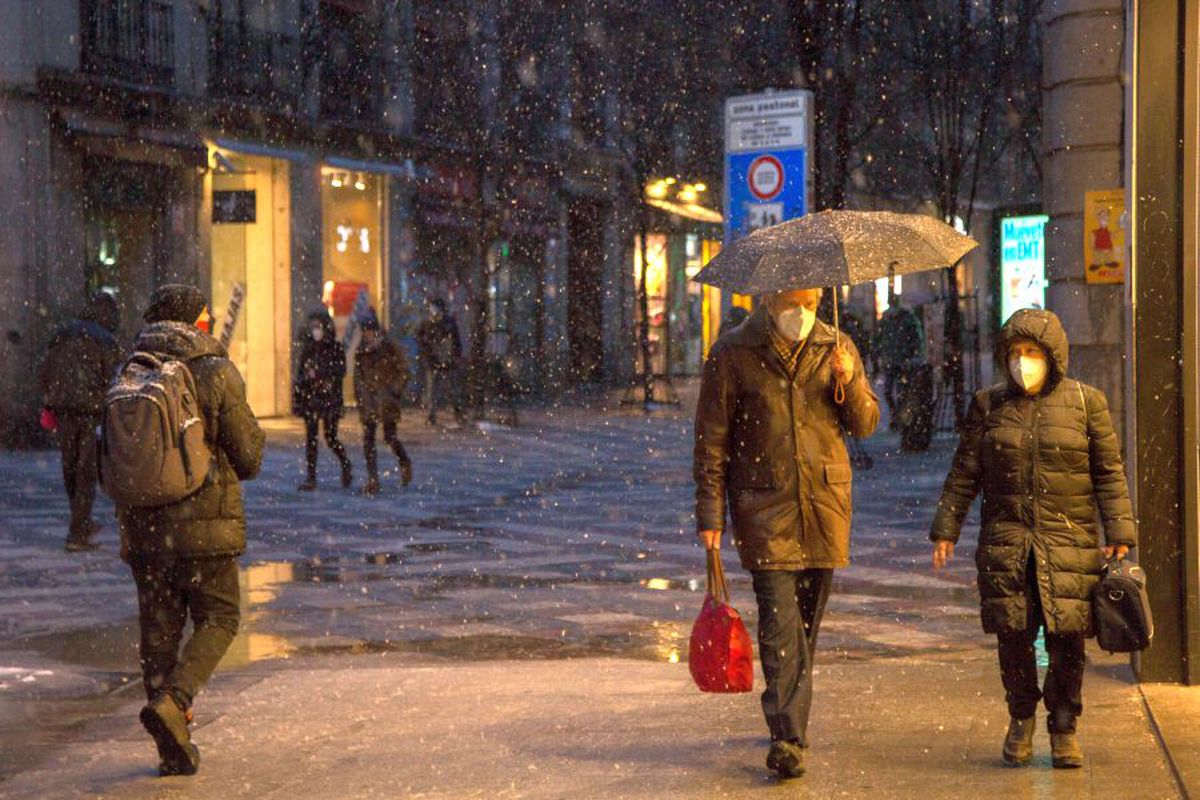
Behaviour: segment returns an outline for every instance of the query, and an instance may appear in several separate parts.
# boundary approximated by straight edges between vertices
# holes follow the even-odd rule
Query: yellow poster
[[[1119,189],[1086,192],[1084,216],[1084,258],[1087,283],[1123,283],[1125,278],[1126,236],[1124,228],[1124,191]]]

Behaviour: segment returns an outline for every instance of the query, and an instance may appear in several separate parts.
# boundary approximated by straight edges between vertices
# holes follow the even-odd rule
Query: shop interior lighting
[[[341,188],[344,184],[344,173],[338,172],[334,172],[331,176],[331,186],[335,188]]]
[[[646,188],[646,195],[651,198],[660,199],[665,198],[668,193],[668,184],[666,180],[657,180],[649,183]]]
[[[359,191],[365,191],[366,187],[365,179],[363,173],[358,173],[355,178],[354,188]]]

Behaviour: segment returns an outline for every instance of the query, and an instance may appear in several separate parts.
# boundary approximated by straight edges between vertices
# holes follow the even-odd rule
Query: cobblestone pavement
[[[417,468],[414,483],[403,489],[394,473],[384,474],[384,494],[370,499],[340,487],[332,459],[322,450],[320,490],[298,494],[302,445],[295,422],[267,421],[269,448],[261,478],[245,486],[250,546],[243,563],[245,623],[213,686],[329,656],[371,654],[464,663],[603,657],[666,663],[686,659],[686,638],[702,597],[703,555],[695,540],[691,510],[691,420],[686,410],[637,412],[574,408],[529,413],[519,429],[433,430],[409,420],[400,429]],[[108,522],[99,552],[69,555],[60,550],[66,512],[55,452],[0,453],[0,688],[0,774],[22,768],[36,747],[64,740],[136,695],[135,597],[127,570],[118,559],[110,506],[101,501],[96,516]],[[827,668],[892,660],[982,669],[994,662],[993,643],[978,630],[971,532],[949,568],[935,574],[928,565],[927,528],[954,442],[940,437],[926,455],[899,454],[896,438],[885,432],[867,444],[875,467],[856,474],[853,567],[839,571],[819,650]],[[754,611],[748,576],[731,563],[734,601],[752,626]],[[346,436],[362,485],[361,450],[357,426],[349,422]]]

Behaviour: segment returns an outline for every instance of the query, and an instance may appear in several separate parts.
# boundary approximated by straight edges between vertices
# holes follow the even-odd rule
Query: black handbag
[[[1127,559],[1118,560],[1114,557],[1107,562],[1092,598],[1093,623],[1100,648],[1113,653],[1137,652],[1147,648],[1153,636],[1154,626],[1146,588],[1146,576],[1141,567]]]

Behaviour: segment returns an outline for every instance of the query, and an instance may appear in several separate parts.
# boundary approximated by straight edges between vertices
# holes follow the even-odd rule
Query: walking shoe
[[[778,774],[782,778],[799,778],[805,774],[802,749],[798,743],[788,740],[777,740],[772,742],[766,762],[767,767]]]
[[[140,722],[156,743],[160,758],[159,775],[192,775],[197,772],[200,760],[200,751],[191,741],[188,729],[188,715],[168,692],[161,692],[140,711]]]
[[[400,461],[401,479],[402,486],[406,487],[410,485],[413,475],[413,469],[411,460],[407,460]]]
[[[1031,760],[1033,755],[1032,746],[1035,727],[1035,717],[1031,716],[1025,719],[1011,718],[1003,745],[1003,758],[1006,763],[1013,766],[1018,766],[1026,764]]]
[[[377,476],[370,476],[360,492],[367,497],[373,497],[379,494],[380,490],[380,483]]]
[[[315,477],[310,477],[296,487],[299,492],[312,492],[316,490],[317,486],[317,482]]]
[[[1083,755],[1075,733],[1050,733],[1052,753],[1052,764],[1055,769],[1075,769],[1083,766]]]
[[[350,462],[347,461],[342,464],[341,481],[343,488],[349,488],[352,483],[352,467]]]
[[[92,551],[98,549],[100,545],[96,542],[88,538],[77,537],[73,535],[69,535],[65,542],[64,547],[65,552],[81,552]]]

